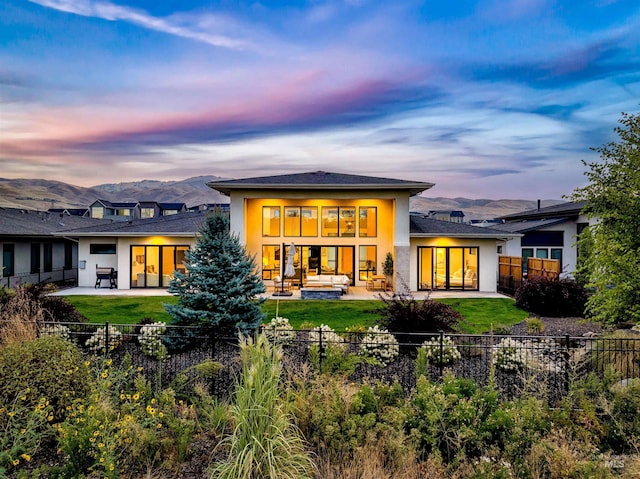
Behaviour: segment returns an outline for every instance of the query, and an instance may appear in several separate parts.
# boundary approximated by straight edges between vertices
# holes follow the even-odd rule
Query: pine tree
[[[251,334],[257,329],[264,319],[260,306],[264,299],[256,299],[257,295],[265,291],[264,285],[257,271],[255,258],[247,254],[237,235],[230,234],[228,217],[215,213],[207,218],[194,249],[187,252],[187,274],[176,272],[167,291],[180,297],[177,305],[165,305],[165,309],[172,317],[171,324],[182,326],[201,326],[214,335]]]

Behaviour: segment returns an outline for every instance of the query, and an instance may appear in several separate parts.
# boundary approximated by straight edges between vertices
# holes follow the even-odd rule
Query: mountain
[[[228,198],[206,186],[209,181],[224,179],[216,176],[199,176],[177,181],[144,180],[132,182],[104,184],[86,188],[55,181],[36,179],[0,179],[0,207],[20,208],[46,210],[50,208],[86,208],[99,198],[114,202],[139,201],[178,202],[184,203],[189,207],[204,203],[228,203]],[[537,207],[537,201],[510,199],[477,199],[416,196],[411,198],[410,207],[412,211],[425,212],[432,210],[462,210],[467,221],[471,219],[489,219],[504,215],[533,209]],[[548,206],[562,202],[555,200],[543,200],[540,206]]]

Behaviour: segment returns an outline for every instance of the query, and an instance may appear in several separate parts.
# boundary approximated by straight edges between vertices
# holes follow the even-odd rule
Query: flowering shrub
[[[287,345],[291,343],[295,337],[295,333],[287,318],[281,317],[275,317],[271,319],[270,323],[261,326],[261,329],[268,341],[272,344],[276,344]]]
[[[101,327],[96,330],[89,338],[86,343],[87,348],[94,354],[101,354],[106,352],[106,341],[105,328]],[[109,351],[112,351],[122,343],[122,333],[112,325],[108,325],[109,347]]]
[[[338,347],[344,347],[344,339],[340,336],[329,326],[323,324],[311,330],[309,334],[309,346],[319,346],[321,343],[323,346]]]
[[[379,329],[378,326],[368,328],[367,333],[363,338],[360,348],[362,354],[371,357],[382,366],[386,366],[398,356],[399,352],[399,347],[397,339],[385,329]]]
[[[497,368],[507,372],[515,372],[523,369],[527,363],[527,353],[522,343],[511,338],[505,338],[501,340],[499,344],[493,347],[493,351],[492,360]]]
[[[452,338],[448,336],[444,336],[442,339],[442,345],[439,336],[426,341],[422,344],[421,349],[424,350],[424,356],[431,364],[440,365],[446,365],[451,364],[461,358],[461,354]]]
[[[37,453],[41,442],[51,436],[53,431],[49,423],[54,419],[53,410],[46,398],[40,398],[34,403],[30,400],[33,395],[30,388],[26,388],[17,395],[11,402],[0,407],[0,477],[6,477],[6,473],[13,468],[30,461],[33,456]]]
[[[169,357],[167,349],[162,340],[163,336],[166,331],[166,324],[162,322],[156,322],[151,324],[147,324],[141,327],[140,332],[138,336],[138,340],[141,346],[142,352],[146,355],[161,361]]]
[[[53,336],[68,340],[70,339],[70,332],[69,328],[61,324],[54,323],[52,324],[46,324],[41,328],[40,333],[43,336]]]

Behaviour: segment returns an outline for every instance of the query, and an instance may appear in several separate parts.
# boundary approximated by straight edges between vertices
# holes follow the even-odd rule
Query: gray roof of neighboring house
[[[461,223],[440,220],[420,214],[410,214],[410,237],[434,237],[438,236],[457,237],[482,238],[495,238],[516,237],[521,236],[519,233],[509,232],[489,227],[482,227]]]
[[[400,189],[409,190],[410,194],[414,195],[432,187],[433,183],[408,181],[404,180],[356,175],[318,171],[303,173],[225,180],[214,181],[207,183],[208,186],[228,196],[232,190],[245,189],[339,189],[347,190],[354,189],[383,189],[387,190]]]
[[[164,235],[194,237],[201,229],[204,223],[206,215],[210,212],[184,212],[178,214],[154,218],[112,222],[101,220],[93,226],[64,231],[66,235],[75,237],[100,236],[135,236]]]
[[[536,219],[517,221],[513,221],[494,226],[492,228],[502,230],[509,232],[518,233],[524,233],[563,223],[571,219],[563,216],[562,218]]]
[[[174,209],[179,210],[187,207],[185,203],[166,203],[162,202],[157,204],[163,209]]]
[[[93,219],[80,216],[70,216],[63,213],[54,213],[32,210],[13,208],[0,208],[0,236],[22,237],[35,236],[52,236],[53,233],[63,231],[72,228],[77,228],[94,224],[102,224],[104,220]]]
[[[558,217],[578,216],[586,205],[586,202],[567,202],[542,208],[524,211],[524,212],[515,213],[499,217],[501,219],[508,221],[516,221],[522,219],[540,219]]]

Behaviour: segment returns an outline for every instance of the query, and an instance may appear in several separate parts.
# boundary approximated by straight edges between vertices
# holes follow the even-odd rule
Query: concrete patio
[[[112,289],[105,287],[101,288],[79,287],[74,287],[57,291],[51,294],[57,296],[82,295],[91,295],[134,296],[170,296],[166,289],[160,288],[141,288],[125,290]],[[412,294],[415,299],[422,300],[429,296],[433,299],[444,298],[504,298],[509,297],[499,293],[471,291],[433,291],[430,295],[426,292],[413,292]],[[368,290],[364,287],[350,287],[348,294],[343,295],[341,300],[372,300],[379,299],[381,292]],[[270,299],[279,299],[284,301],[293,300],[301,300],[301,294],[299,289],[294,289],[291,296],[273,296],[274,289],[270,287],[267,292],[260,296]]]

